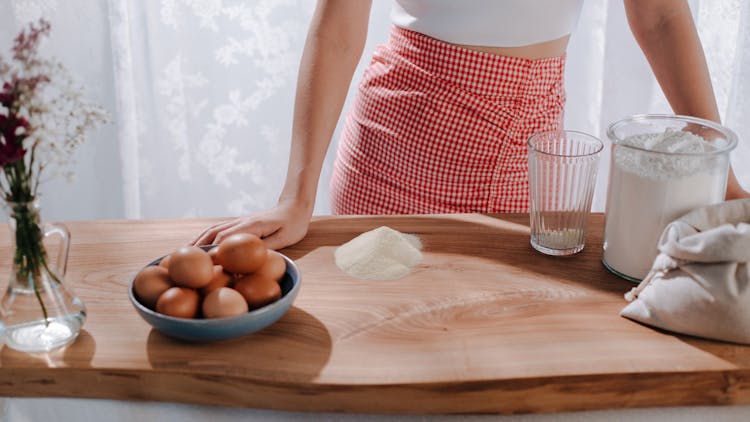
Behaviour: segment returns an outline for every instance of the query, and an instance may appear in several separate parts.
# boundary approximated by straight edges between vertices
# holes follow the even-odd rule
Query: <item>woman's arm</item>
[[[625,0],[625,7],[630,28],[644,53],[674,113],[693,116],[719,122],[720,118],[703,51],[688,4],[685,0]],[[727,199],[750,197],[750,193],[743,190],[730,167],[726,196]]]
[[[277,250],[295,243],[305,236],[313,210],[322,165],[333,133],[344,103],[352,77],[361,56],[366,39],[371,4],[371,0],[319,0],[309,28],[299,70],[292,128],[292,142],[285,184],[276,207],[270,210],[224,222],[208,228],[192,242],[197,245],[217,243],[227,236],[239,232],[251,233],[264,238],[267,247]]]
[[[292,134],[292,145],[286,181],[280,200],[290,200],[301,204],[312,212],[322,165],[333,133],[342,109],[354,71],[360,59],[366,39],[371,0],[319,0],[311,22],[299,70]]]

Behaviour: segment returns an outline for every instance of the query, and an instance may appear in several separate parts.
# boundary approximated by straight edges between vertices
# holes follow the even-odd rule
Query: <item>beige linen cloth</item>
[[[621,316],[652,326],[675,332],[725,341],[750,344],[750,271],[747,264],[750,259],[750,199],[732,201],[697,209],[669,224],[662,233],[658,245],[660,253],[655,260],[650,272],[640,285],[624,296],[632,302],[621,311]]]

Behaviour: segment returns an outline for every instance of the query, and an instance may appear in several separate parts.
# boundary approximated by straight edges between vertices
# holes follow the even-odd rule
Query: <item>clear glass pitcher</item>
[[[737,144],[737,137],[733,131],[711,121],[680,115],[636,115],[612,124],[608,130],[608,136],[612,143],[606,207],[603,252],[603,263],[612,272],[633,282],[639,282],[647,275],[658,252],[657,243],[664,228],[671,222],[695,208],[719,202],[725,197],[730,152]]]
[[[66,272],[70,238],[67,230],[63,225],[40,224],[38,201],[19,203],[6,203],[9,217],[10,229],[12,264],[9,284],[0,304],[0,336],[7,346],[20,351],[29,352],[47,352],[61,347],[71,342],[77,337],[86,317],[84,304],[64,282]],[[60,238],[57,260],[53,265],[49,262],[44,240],[55,236]]]

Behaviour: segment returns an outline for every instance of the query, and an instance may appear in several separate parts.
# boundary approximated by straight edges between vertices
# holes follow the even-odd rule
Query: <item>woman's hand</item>
[[[307,232],[313,208],[304,206],[296,202],[288,201],[282,201],[274,208],[269,210],[223,222],[210,227],[205,230],[193,241],[192,245],[202,245],[219,243],[227,236],[238,233],[248,233],[253,234],[263,239],[267,248],[277,250],[296,243],[303,239]]]
[[[745,199],[750,198],[750,192],[745,191],[744,189],[739,189],[741,190],[733,191],[727,191],[725,199],[728,200],[741,199]]]
[[[726,200],[741,199],[750,198],[750,194],[740,185],[730,165],[728,177],[726,193],[725,198]]]

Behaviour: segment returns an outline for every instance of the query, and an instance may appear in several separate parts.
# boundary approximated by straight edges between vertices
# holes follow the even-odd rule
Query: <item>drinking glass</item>
[[[545,254],[558,256],[575,254],[583,249],[585,244],[586,220],[590,212],[595,185],[600,153],[603,148],[603,143],[595,137],[578,131],[557,130],[537,133],[528,140],[528,160],[530,192],[530,241],[533,248]]]

